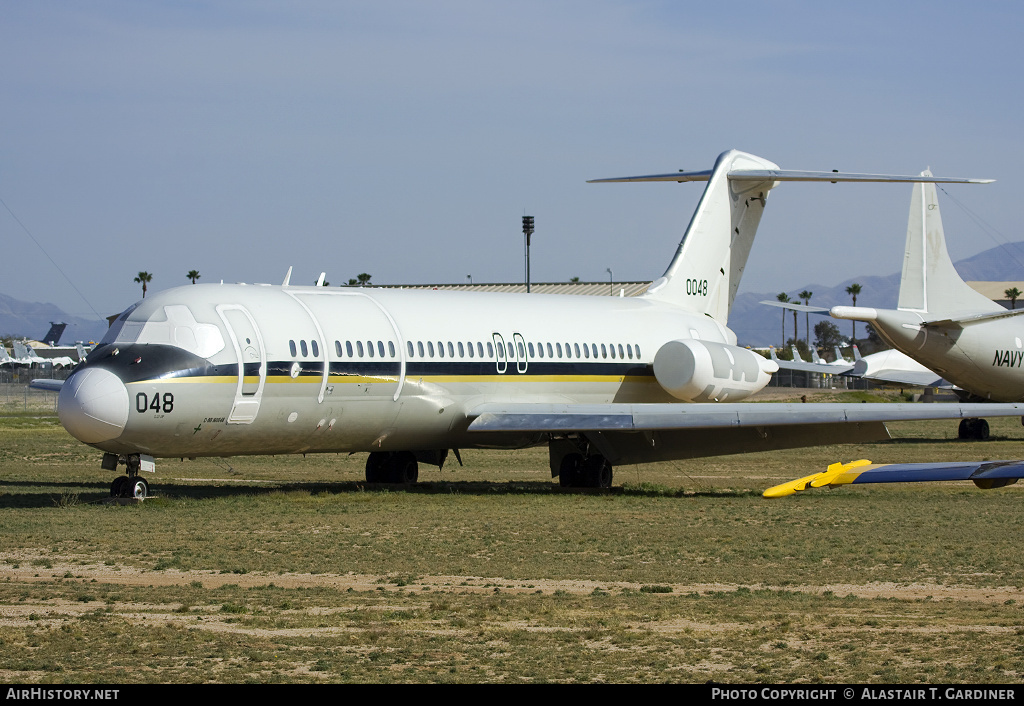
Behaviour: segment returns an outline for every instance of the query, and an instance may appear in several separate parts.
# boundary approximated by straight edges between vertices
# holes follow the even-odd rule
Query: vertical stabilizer
[[[770,189],[778,182],[773,181],[729,180],[729,172],[739,170],[778,170],[778,165],[753,155],[733,150],[720,155],[708,179],[708,183],[671,263],[662,277],[654,282],[644,296],[673,303],[693,312],[707,315],[724,324],[727,320]]]
[[[909,216],[904,259],[898,303],[898,309],[926,313],[940,313],[944,315],[959,311],[1000,310],[1000,306],[968,286],[955,270],[947,251],[935,183],[919,183],[914,186]],[[928,170],[921,176],[932,176]]]

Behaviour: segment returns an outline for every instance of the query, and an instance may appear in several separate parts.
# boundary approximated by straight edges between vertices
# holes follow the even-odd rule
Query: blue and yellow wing
[[[840,463],[833,464],[825,471],[772,487],[763,492],[765,498],[782,497],[805,491],[811,488],[832,487],[849,484],[968,480],[973,481],[978,487],[986,489],[1002,487],[1015,483],[1019,478],[1024,478],[1024,460],[1010,460],[974,462],[919,463],[897,464],[873,464],[867,460],[858,460],[846,464]]]

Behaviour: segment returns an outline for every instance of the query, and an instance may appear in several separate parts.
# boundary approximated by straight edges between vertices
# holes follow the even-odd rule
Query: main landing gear
[[[149,496],[149,487],[147,481],[139,476],[143,461],[141,454],[131,454],[124,456],[105,452],[103,459],[102,466],[105,470],[117,470],[118,464],[124,464],[126,468],[126,474],[115,479],[111,485],[110,496],[117,498],[134,498],[142,500]],[[153,464],[152,459],[148,459],[148,463]]]
[[[409,484],[417,482],[418,477],[418,463],[415,454],[409,451],[401,451],[399,452],[370,452],[366,462],[366,482],[373,483]]]
[[[988,423],[985,419],[975,418],[965,418],[960,421],[958,431],[958,438],[963,439],[985,440],[989,439],[989,427]],[[1024,417],[1021,421],[1024,422]]]
[[[559,469],[559,482],[561,487],[572,488],[611,488],[613,479],[613,470],[611,464],[604,456],[597,454],[585,456],[579,453],[569,453],[562,458]]]

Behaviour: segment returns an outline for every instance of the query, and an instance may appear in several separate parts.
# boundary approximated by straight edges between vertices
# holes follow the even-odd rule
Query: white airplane
[[[68,356],[58,356],[51,358],[44,358],[38,355],[36,351],[24,341],[13,341],[12,344],[17,359],[30,365],[34,365],[42,367],[49,366],[53,366],[59,368],[72,367],[77,363]]]
[[[149,489],[139,470],[153,471],[154,458],[367,451],[366,477],[369,482],[415,482],[420,461],[441,466],[450,449],[548,446],[550,471],[565,486],[610,486],[613,465],[887,438],[884,420],[971,417],[981,414],[981,405],[736,404],[764,387],[778,367],[772,362],[738,345],[726,322],[769,191],[781,181],[970,181],[958,179],[786,171],[761,158],[731,150],[720,155],[713,169],[601,181],[707,181],[705,191],[667,271],[642,296],[627,298],[305,286],[240,285],[190,285],[153,294],[119,315],[102,341],[59,390],[58,412],[61,423],[75,438],[104,452],[103,468],[128,470],[112,483],[111,494],[144,497]],[[983,406],[987,416],[1020,416],[1024,405]]]
[[[908,382],[914,378],[950,381],[963,399],[1014,402],[1024,400],[1024,320],[1018,318],[1024,310],[1008,310],[969,287],[957,273],[947,252],[935,185],[924,183],[914,187],[909,216],[904,261],[897,310],[838,306],[831,309],[832,317],[870,322],[884,340],[914,362],[918,368],[916,375],[892,375],[892,382]],[[980,420],[963,420],[960,426],[960,438],[985,438],[988,434],[988,423]],[[901,358],[898,362],[905,368],[909,365]]]
[[[19,358],[15,358],[11,356],[3,345],[0,345],[0,365],[11,366],[11,367],[20,365],[27,366],[31,365],[32,361]]]
[[[843,374],[853,369],[854,365],[844,360],[841,356],[835,362],[827,362],[820,358],[816,350],[812,348],[812,362],[804,361],[798,350],[795,346],[791,346],[792,360],[779,359],[775,348],[771,346],[770,351],[771,360],[775,361],[781,369],[832,375]]]

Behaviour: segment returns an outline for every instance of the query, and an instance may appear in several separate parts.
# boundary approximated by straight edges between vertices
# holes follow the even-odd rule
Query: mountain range
[[[0,335],[33,338],[43,336],[51,322],[67,322],[68,326],[61,342],[67,344],[77,341],[99,341],[107,330],[107,322],[68,315],[53,304],[24,302],[0,293]],[[793,336],[792,312],[760,304],[763,300],[775,300],[778,293],[746,292],[741,290],[735,300],[728,324],[737,335],[739,345],[747,346],[779,345],[782,332],[782,315],[786,314],[786,339]],[[898,299],[900,272],[885,276],[873,275],[853,278],[832,287],[814,284],[795,287],[785,292],[796,302],[799,291],[812,291],[811,305],[826,307],[853,303],[845,288],[856,282],[862,286],[857,305],[894,309]],[[955,263],[957,270],[966,281],[1024,281],[1024,240],[995,247]],[[844,336],[851,333],[851,322],[834,321]],[[798,334],[803,339],[806,319],[804,314],[798,314]],[[823,317],[811,314],[810,320],[811,329]],[[858,324],[858,338],[864,335],[863,324]]]

